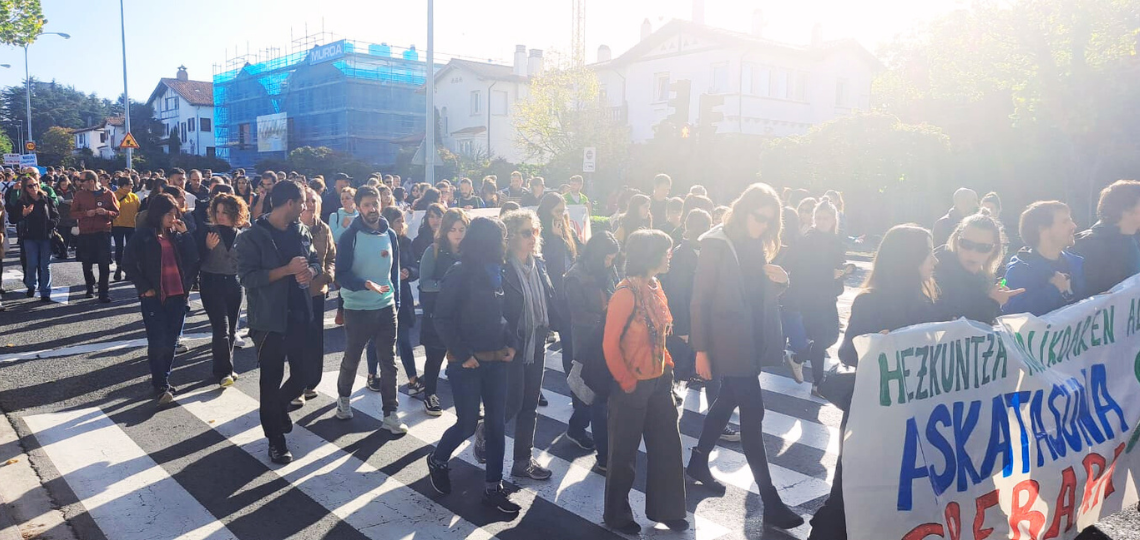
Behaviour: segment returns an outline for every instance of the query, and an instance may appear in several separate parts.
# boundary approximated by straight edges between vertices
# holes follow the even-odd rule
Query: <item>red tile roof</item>
[[[181,80],[174,78],[162,78],[158,86],[151,96],[147,103],[149,104],[158,97],[161,89],[164,85],[172,90],[186,100],[193,106],[204,106],[213,107],[214,103],[213,96],[213,82],[201,81]]]

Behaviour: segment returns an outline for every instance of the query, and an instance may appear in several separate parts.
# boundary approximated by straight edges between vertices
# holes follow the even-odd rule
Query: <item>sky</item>
[[[292,39],[323,30],[351,39],[421,49],[426,48],[426,0],[197,0],[186,4],[148,0],[125,0],[128,83],[132,100],[145,102],[162,77],[174,77],[179,65],[185,65],[192,80],[211,80],[216,66],[239,53],[273,47],[288,51]],[[822,24],[825,40],[853,37],[874,53],[878,45],[938,15],[961,6],[964,0],[797,0],[705,0],[705,24],[743,32],[751,31],[754,10],[762,8],[767,22],[764,37],[796,44],[808,44],[814,23]],[[451,56],[510,62],[516,44],[568,54],[571,37],[571,0],[436,0],[434,4],[436,62]],[[44,31],[70,33],[70,40],[46,34],[29,48],[30,74],[38,80],[54,80],[113,100],[123,92],[123,69],[118,0],[42,0],[42,7],[48,22]],[[655,30],[673,18],[692,19],[693,0],[586,0],[586,59],[594,61],[598,46],[606,43],[617,57],[638,42],[642,20],[649,19]],[[20,85],[24,76],[23,50],[0,45],[0,64],[11,64],[9,69],[0,68],[0,87]]]

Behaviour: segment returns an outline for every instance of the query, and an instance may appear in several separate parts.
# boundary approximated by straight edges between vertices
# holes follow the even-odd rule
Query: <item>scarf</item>
[[[534,362],[537,339],[545,340],[549,322],[545,300],[545,291],[534,257],[529,257],[525,263],[519,261],[515,256],[509,256],[510,264],[518,276],[523,293],[523,307],[520,325],[524,339],[522,351],[524,364],[530,364]]]

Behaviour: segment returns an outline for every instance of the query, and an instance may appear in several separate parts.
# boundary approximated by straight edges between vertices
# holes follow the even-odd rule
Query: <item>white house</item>
[[[882,64],[866,49],[853,40],[823,41],[821,27],[815,27],[808,45],[792,45],[763,38],[763,12],[756,11],[753,17],[752,34],[729,31],[686,20],[672,20],[653,32],[647,19],[643,22],[640,42],[619,57],[611,59],[608,47],[600,46],[598,63],[592,65],[597,74],[604,103],[613,108],[615,118],[627,118],[633,142],[643,142],[653,137],[654,127],[676,111],[670,104],[674,82],[687,80],[691,83],[687,122],[694,125],[700,122],[701,95],[711,95],[724,102],[714,110],[723,114],[723,120],[716,123],[717,132],[775,136],[802,134],[812,126],[869,106],[872,80]]]
[[[146,103],[147,107],[153,111],[153,117],[164,124],[166,135],[177,135],[180,142],[179,149],[181,153],[215,157],[213,82],[189,80],[185,66],[179,66],[176,78],[162,78]],[[163,151],[170,153],[170,147],[166,144]]]
[[[517,141],[517,133],[511,119],[517,101],[526,97],[530,78],[542,72],[543,58],[541,50],[531,49],[528,54],[524,45],[517,45],[513,66],[458,59],[453,59],[435,74],[435,105],[440,114],[442,144],[459,155],[501,157],[512,163],[524,162],[526,157]]]
[[[123,117],[110,117],[105,119],[97,124],[87,128],[72,130],[75,142],[75,150],[80,151],[88,148],[94,156],[104,159],[113,159],[118,151],[119,146],[126,134]]]

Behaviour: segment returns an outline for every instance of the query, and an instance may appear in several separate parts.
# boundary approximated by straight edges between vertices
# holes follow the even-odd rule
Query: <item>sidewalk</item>
[[[76,540],[74,533],[59,510],[53,504],[37,473],[32,467],[28,456],[19,444],[19,439],[6,414],[0,411],[0,540]]]

